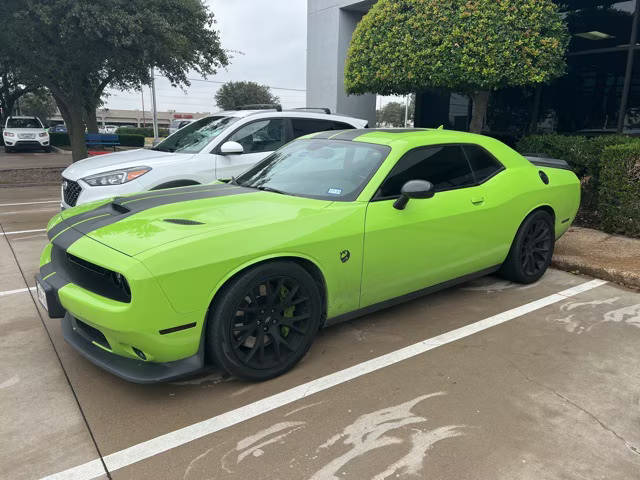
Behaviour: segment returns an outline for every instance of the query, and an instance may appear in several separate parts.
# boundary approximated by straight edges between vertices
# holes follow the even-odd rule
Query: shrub
[[[50,133],[50,141],[51,145],[56,146],[69,146],[70,144],[70,139],[68,134],[66,133]]]
[[[610,233],[617,233],[632,236],[640,236],[640,142],[634,142],[625,144],[609,146],[605,148],[601,160],[601,168],[599,206],[600,214],[602,219],[601,224],[603,230]]]
[[[582,189],[582,198],[581,207],[577,221],[581,224],[598,227],[600,223],[599,199],[602,158],[605,149],[614,145],[640,145],[640,139],[622,135],[606,135],[589,138],[582,136],[568,136],[556,134],[545,134],[525,137],[519,141],[516,148],[522,153],[545,155],[551,157],[566,160],[581,181]]]
[[[139,135],[119,134],[119,141],[121,146],[144,147],[145,142],[145,138],[143,135]]]

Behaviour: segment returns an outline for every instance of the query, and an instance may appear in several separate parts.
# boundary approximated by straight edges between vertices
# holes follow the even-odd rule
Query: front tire
[[[11,147],[9,147],[4,146],[6,147],[4,149],[6,154],[9,154],[13,152],[13,149],[9,148]]]
[[[549,213],[543,210],[538,210],[529,215],[521,225],[508,255],[499,272],[505,279],[519,283],[528,284],[535,282],[541,278],[551,263],[555,241],[555,234],[553,218]]]
[[[320,326],[322,315],[322,302],[320,293],[314,280],[306,270],[294,262],[280,261],[262,264],[241,274],[225,287],[210,309],[207,331],[207,352],[210,358],[230,374],[244,379],[262,381],[281,375],[291,369],[308,351]]]

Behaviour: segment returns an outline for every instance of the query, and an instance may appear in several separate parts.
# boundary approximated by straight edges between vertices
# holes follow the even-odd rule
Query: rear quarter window
[[[504,169],[504,167],[495,157],[482,147],[475,145],[464,145],[463,149],[468,159],[475,176],[477,183],[482,183],[495,175]]]

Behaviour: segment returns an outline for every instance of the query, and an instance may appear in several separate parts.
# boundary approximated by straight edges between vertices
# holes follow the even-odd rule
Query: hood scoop
[[[184,219],[164,219],[165,222],[181,225],[205,225],[203,224],[205,223],[196,221]]]
[[[123,214],[128,213],[132,210],[128,208],[128,207],[121,203],[121,202],[126,200],[126,198],[115,198],[111,203],[111,207],[117,212]]]

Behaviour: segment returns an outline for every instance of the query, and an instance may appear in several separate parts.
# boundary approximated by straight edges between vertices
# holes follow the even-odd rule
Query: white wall
[[[334,112],[369,120],[370,126],[375,126],[375,110],[376,96],[371,94],[358,96],[346,94],[344,88],[344,66],[346,55],[354,29],[363,15],[375,1],[315,0],[308,0],[307,53],[307,107],[328,107]]]

